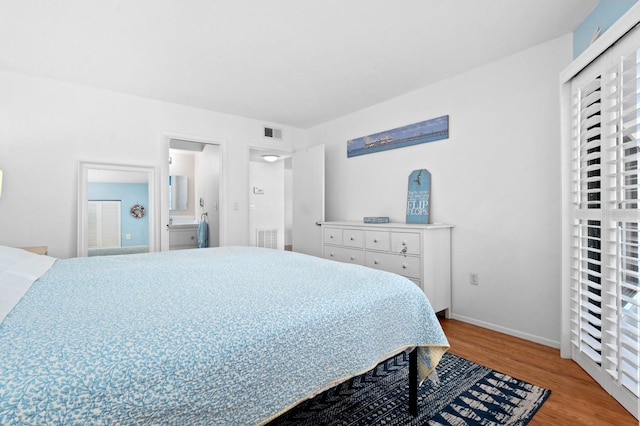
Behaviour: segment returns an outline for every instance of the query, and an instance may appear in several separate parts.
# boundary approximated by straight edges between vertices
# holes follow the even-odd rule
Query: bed
[[[0,424],[235,424],[264,424],[308,397],[365,371],[400,351],[415,347],[421,379],[431,373],[449,345],[425,296],[415,284],[397,275],[290,252],[250,247],[231,247],[57,260],[0,245]]]
[[[145,253],[149,252],[149,245],[143,245],[141,246],[113,247],[105,248],[87,248],[87,254],[89,257],[96,256],[121,255],[126,254],[130,254]]]

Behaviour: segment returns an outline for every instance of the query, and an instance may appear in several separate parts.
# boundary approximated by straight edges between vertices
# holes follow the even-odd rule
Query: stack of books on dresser
[[[389,223],[389,217],[364,217],[364,223],[369,224],[376,224]]]

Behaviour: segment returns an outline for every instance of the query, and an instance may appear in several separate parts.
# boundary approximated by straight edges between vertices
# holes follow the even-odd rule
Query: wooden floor
[[[440,321],[451,346],[449,352],[525,381],[551,390],[551,395],[533,418],[529,425],[595,425],[638,426],[638,421],[607,393],[585,372],[573,361],[560,358],[559,350],[496,332],[455,320],[441,318]]]

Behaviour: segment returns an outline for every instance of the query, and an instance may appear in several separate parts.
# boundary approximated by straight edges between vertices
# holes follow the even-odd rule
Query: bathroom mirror
[[[158,251],[159,247],[159,212],[156,202],[158,168],[151,166],[143,166],[106,163],[96,163],[80,161],[79,165],[78,208],[78,235],[77,256],[113,254],[122,254],[145,251]],[[101,247],[94,247],[92,231],[96,228],[89,223],[97,218],[92,209],[95,200],[121,200],[120,225],[119,229],[121,233],[120,244],[107,244]],[[139,214],[144,207],[144,214]]]
[[[171,211],[182,210],[188,210],[188,176],[172,175],[169,178],[169,208]]]

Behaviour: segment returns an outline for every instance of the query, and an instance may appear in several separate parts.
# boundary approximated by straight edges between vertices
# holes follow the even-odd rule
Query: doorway
[[[249,170],[249,245],[254,246],[284,250],[291,250],[292,240],[292,152],[255,147],[250,147]]]
[[[206,221],[208,225],[208,241],[203,245],[201,241],[194,241],[194,247],[217,247],[222,245],[221,236],[221,182],[222,178],[221,145],[207,141],[168,137],[168,157],[169,161],[166,184],[164,186],[166,202],[162,205],[169,221],[165,226],[165,230],[162,247],[164,251],[172,248],[170,243],[172,232],[183,234],[186,228],[193,227],[194,233],[201,221]],[[180,248],[188,248],[184,245],[180,244]]]
[[[79,166],[78,228],[77,257],[116,254],[122,254],[153,251],[158,251],[158,232],[157,185],[157,167],[111,163],[97,163],[80,161]],[[95,201],[119,201],[119,206],[112,216],[118,223],[113,235],[96,236],[97,230],[102,228],[98,223]],[[103,236],[110,242],[106,244],[97,244],[98,239],[102,240]]]
[[[322,257],[321,230],[319,225],[324,219],[324,184],[325,156],[324,145],[317,145],[305,150],[295,151],[276,150],[263,147],[250,147],[250,203],[249,225],[250,245],[259,246],[268,245],[261,238],[271,241],[276,240],[276,248],[289,250]],[[268,196],[271,191],[276,194],[281,193],[271,201]],[[275,214],[271,211],[282,206],[282,213]],[[271,162],[264,156],[275,155]],[[274,228],[281,233],[273,237]],[[271,189],[267,193],[267,184]],[[265,172],[262,176],[258,171]]]

